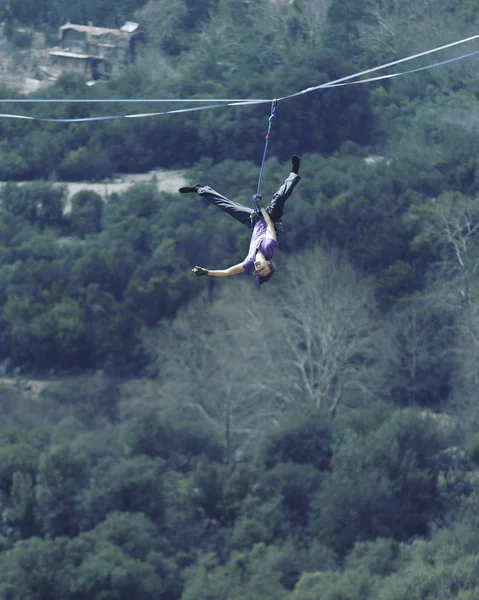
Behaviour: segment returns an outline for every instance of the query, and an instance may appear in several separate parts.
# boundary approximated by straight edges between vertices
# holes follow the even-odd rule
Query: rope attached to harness
[[[260,216],[261,212],[256,201],[261,198],[260,189],[263,173],[266,156],[270,135],[273,120],[276,115],[276,108],[277,100],[273,100],[271,108],[271,114],[268,120],[268,127],[267,134],[265,140],[265,144],[260,172],[256,193],[252,196],[252,201],[255,213]]]

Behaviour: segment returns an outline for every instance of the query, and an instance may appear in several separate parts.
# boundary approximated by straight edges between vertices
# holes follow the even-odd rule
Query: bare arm
[[[232,266],[227,269],[219,270],[208,270],[197,266],[192,269],[193,272],[198,275],[206,275],[218,277],[222,277],[234,275],[245,271],[240,262],[239,264]]]
[[[267,237],[274,239],[272,240],[277,240],[276,232],[273,221],[272,220],[269,214],[264,207],[261,207],[261,214],[267,225]]]

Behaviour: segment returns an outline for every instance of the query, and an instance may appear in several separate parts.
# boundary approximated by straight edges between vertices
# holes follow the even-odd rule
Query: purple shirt
[[[248,254],[241,265],[246,271],[254,270],[254,264],[257,251],[260,251],[264,256],[266,260],[270,260],[278,246],[278,241],[266,236],[267,228],[266,222],[262,219],[258,219],[255,224],[252,233]]]

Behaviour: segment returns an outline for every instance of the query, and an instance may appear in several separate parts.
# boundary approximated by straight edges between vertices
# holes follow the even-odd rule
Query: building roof
[[[90,55],[86,54],[72,52],[68,51],[60,50],[53,50],[49,52],[49,55],[66,57],[80,59],[88,59],[92,58]]]
[[[134,32],[139,26],[139,24],[135,22],[127,21],[126,21],[124,25],[119,29],[122,31],[124,31],[130,33]]]
[[[90,34],[96,36],[107,34],[110,34],[120,36],[125,33],[132,33],[140,26],[136,23],[130,22],[126,22],[121,29],[98,27],[90,25],[79,25],[68,23],[60,27],[60,31],[67,30],[73,30]]]
[[[99,27],[82,25],[77,25],[68,23],[68,24],[61,26],[59,30],[73,30],[86,33],[89,33],[93,35],[103,35],[108,33],[116,35],[121,35],[120,31],[119,29],[115,29]]]

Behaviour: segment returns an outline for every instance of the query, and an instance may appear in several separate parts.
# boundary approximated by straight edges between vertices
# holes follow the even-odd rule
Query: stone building
[[[60,72],[74,72],[82,75],[91,80],[107,79],[112,75],[118,74],[126,65],[134,59],[137,44],[142,41],[142,34],[138,31],[139,25],[133,22],[126,22],[121,28],[117,29],[95,27],[91,23],[87,26],[68,23],[60,27],[60,37],[59,46],[53,49],[49,53],[52,63]]]

